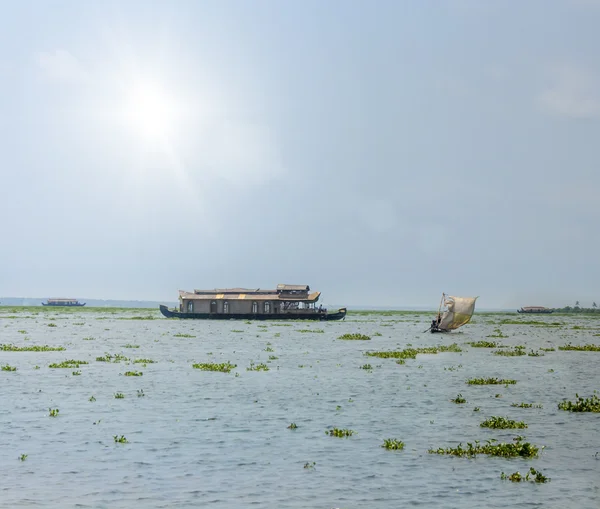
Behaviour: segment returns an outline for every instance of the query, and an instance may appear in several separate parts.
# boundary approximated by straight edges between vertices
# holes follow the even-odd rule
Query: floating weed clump
[[[47,326],[50,327],[56,327],[58,326],[54,323],[48,323]]]
[[[278,357],[274,355],[270,355],[269,357],[269,361],[276,360],[278,359]]]
[[[523,442],[523,437],[515,437],[513,443],[499,443],[494,439],[490,439],[483,445],[477,440],[473,443],[467,443],[467,447],[463,448],[461,442],[456,448],[445,448],[431,449],[427,452],[431,454],[450,455],[461,457],[474,457],[478,454],[483,454],[491,456],[506,457],[519,457],[530,458],[537,457],[540,448],[528,442]]]
[[[118,363],[122,361],[126,363],[130,359],[123,355],[118,353],[113,355],[106,353],[105,355],[100,357],[96,357],[96,361],[101,362],[109,362]]]
[[[551,347],[547,348],[540,348],[541,351],[547,352],[551,352],[555,351],[555,348]]]
[[[418,354],[435,354],[443,352],[462,352],[462,349],[455,343],[448,346],[441,346],[418,348],[409,347],[399,351],[387,351],[365,352],[365,355],[382,358],[409,359],[415,359]]]
[[[522,403],[513,403],[512,402],[511,407],[524,408],[543,408],[543,406],[542,404],[538,404],[528,403],[520,402]]]
[[[37,352],[54,351],[63,351],[66,349],[63,347],[51,347],[47,345],[39,346],[26,346],[20,347],[15,345],[9,344],[0,344],[0,351],[20,352],[29,351]]]
[[[55,409],[49,408],[49,416],[52,417],[57,417],[59,413],[59,409],[57,408]]]
[[[562,410],[573,412],[589,412],[600,413],[600,399],[597,395],[593,394],[590,398],[583,398],[576,394],[576,398],[577,398],[575,402],[568,401],[566,400],[558,404],[558,408]]]
[[[365,364],[361,366],[360,365],[360,369],[367,370],[372,370],[373,368],[371,364]]]
[[[27,454],[22,454],[19,456],[19,460],[21,461],[25,461],[28,456]]]
[[[125,397],[124,393],[118,392],[114,394],[114,398],[117,399],[124,399]]]
[[[478,348],[496,348],[498,347],[498,343],[494,341],[490,341],[480,340],[482,341],[472,342],[468,342],[467,344],[473,347]]]
[[[517,384],[516,380],[509,379],[487,378],[474,378],[466,381],[467,384],[472,385],[500,385]]]
[[[494,329],[494,333],[490,335],[489,335],[485,337],[492,338],[507,338],[508,336],[503,334],[501,330],[499,328],[495,328],[497,329]]]
[[[136,359],[132,362],[139,364],[148,364],[155,363],[155,361],[151,359]]]
[[[324,432],[327,434],[331,436],[342,438],[351,436],[352,435],[356,433],[353,430],[349,429],[343,429],[333,427],[335,428],[332,429]]]
[[[180,333],[178,334],[174,334],[174,337],[183,338],[195,338],[196,336],[189,334],[184,333]]]
[[[591,351],[600,352],[600,345],[593,345],[595,344],[587,345],[573,345],[569,343],[568,344],[563,346],[559,346],[558,349],[564,351]]]
[[[347,333],[338,337],[338,339],[343,340],[370,340],[371,338],[370,336],[358,333]]]
[[[228,373],[238,365],[228,362],[224,363],[197,363],[192,365],[193,368],[208,371],[223,372]]]
[[[480,427],[484,427],[492,429],[523,429],[528,427],[528,425],[522,421],[515,421],[507,418],[501,417],[493,416],[480,423]]]
[[[389,450],[400,450],[404,449],[405,444],[403,443],[405,442],[395,439],[384,439],[384,443],[380,446],[382,447]]]
[[[143,390],[142,389],[138,389],[140,390],[137,390],[137,395],[138,399],[140,397],[144,397],[145,395]]]
[[[96,398],[92,395],[89,399],[88,401],[91,402],[95,402],[96,400]]]
[[[463,394],[458,394],[456,398],[455,399],[451,399],[450,401],[457,404],[463,404],[467,402],[467,400],[461,395]]]
[[[93,337],[84,337],[83,340],[86,341],[91,341],[96,339]]]
[[[143,375],[143,372],[139,371],[126,371],[124,374],[124,376],[133,376],[138,377]]]
[[[267,346],[265,349],[266,352],[274,352],[274,348],[273,350],[270,346]]]
[[[300,329],[295,332],[304,333],[324,333],[324,330],[322,329]]]
[[[255,365],[252,361],[250,365],[250,366],[245,369],[248,371],[269,371],[269,367],[264,363],[260,363]]]
[[[513,348],[515,349],[509,350],[497,350],[493,352],[494,355],[505,356],[522,356],[526,355],[525,348],[521,346],[517,346]]]
[[[293,422],[286,428],[289,429],[297,429],[298,426],[294,423]]]
[[[140,345],[130,344],[126,344],[125,346],[124,344],[124,348],[140,348]]]
[[[113,436],[115,444],[116,443],[129,443],[125,436],[124,435],[118,436],[119,435],[115,435]]]
[[[6,364],[7,365],[2,365],[1,369],[2,371],[13,372],[17,371],[17,368]]]
[[[306,463],[305,463],[303,468],[306,469],[314,469],[316,464],[316,462],[308,462]]]
[[[77,376],[81,375],[81,371],[73,371],[72,374],[73,376]]]
[[[551,479],[545,476],[540,472],[531,467],[531,468],[524,478],[518,471],[507,476],[503,471],[500,476],[502,480],[508,480],[512,482],[524,482],[528,481],[538,483],[545,483],[550,481]]]
[[[87,365],[88,363],[87,361],[83,361],[71,359],[72,360],[66,360],[60,363],[54,363],[49,365],[49,368],[65,368],[63,369],[79,368],[81,364],[82,365]]]

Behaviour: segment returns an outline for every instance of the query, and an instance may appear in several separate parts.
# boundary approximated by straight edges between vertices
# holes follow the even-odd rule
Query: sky
[[[279,283],[306,284],[322,292],[322,302],[352,306],[437,307],[441,294],[478,297],[479,308],[511,308],[529,305],[562,306],[599,301],[600,77],[600,0],[436,0],[320,1],[238,0],[149,2],[137,1],[0,1],[0,295],[18,297],[46,296],[175,301],[179,289],[227,287],[272,288]]]

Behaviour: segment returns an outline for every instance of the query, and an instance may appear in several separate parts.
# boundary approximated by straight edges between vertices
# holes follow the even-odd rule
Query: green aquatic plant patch
[[[255,364],[251,362],[250,366],[245,369],[248,371],[269,371],[269,367],[264,363]]]
[[[6,364],[7,365],[2,365],[1,368],[2,371],[12,372],[17,371],[17,368]]]
[[[475,378],[467,380],[466,383],[470,385],[500,385],[517,384],[516,380],[508,379],[500,379],[494,377],[490,378]]]
[[[458,394],[456,398],[455,399],[451,399],[450,401],[457,404],[463,404],[467,402],[467,400],[461,395],[463,394]]]
[[[66,369],[75,368],[79,368],[81,364],[82,365],[87,365],[88,363],[89,362],[85,361],[70,359],[71,360],[66,360],[60,363],[53,363],[49,365],[49,368],[62,368]]]
[[[96,361],[101,362],[111,362],[115,363],[124,362],[130,361],[128,360],[130,359],[123,355],[118,353],[113,355],[108,353],[107,352],[104,356],[96,357]]]
[[[117,399],[124,399],[125,397],[124,393],[118,392],[114,394],[114,398]]]
[[[600,399],[597,395],[593,394],[590,398],[584,398],[576,394],[576,398],[577,398],[575,402],[568,401],[566,400],[558,404],[558,408],[562,410],[573,412],[589,412],[600,413]]]
[[[138,377],[143,375],[143,372],[139,371],[126,371],[124,374],[124,376],[133,376]]]
[[[538,483],[545,483],[550,481],[551,479],[545,476],[540,472],[531,467],[531,468],[524,478],[518,471],[508,475],[502,472],[500,476],[502,480],[508,480],[512,482],[526,482],[528,481]]]
[[[183,338],[195,338],[196,336],[189,334],[184,333],[180,333],[178,334],[174,334],[173,338],[174,337]]]
[[[125,347],[123,348],[136,348],[134,349],[140,348],[140,345],[131,344],[122,345]]]
[[[492,338],[507,338],[508,336],[503,334],[501,330],[497,328],[498,329],[494,329],[494,333],[490,335],[489,335],[485,337]]]
[[[493,416],[480,423],[480,427],[484,427],[492,429],[523,429],[529,427],[525,422],[512,420],[504,417]]]
[[[405,445],[403,441],[395,439],[384,439],[384,443],[380,446],[388,450],[400,450],[404,449]]]
[[[57,417],[59,413],[59,409],[57,408],[55,409],[49,408],[49,416],[52,417]]]
[[[0,344],[0,351],[21,352],[34,352],[57,351],[63,351],[66,349],[60,346],[58,347],[51,347],[47,345],[42,345],[24,346],[20,347],[12,344]]]
[[[518,436],[512,442],[504,443],[499,443],[494,439],[488,440],[484,445],[477,440],[472,443],[467,443],[467,447],[463,448],[461,442],[457,447],[451,448],[445,448],[431,449],[427,452],[431,454],[450,455],[461,457],[475,457],[479,454],[501,457],[515,457],[532,458],[537,457],[540,448],[528,442],[523,442],[523,437]]]
[[[467,344],[473,347],[478,348],[496,348],[498,347],[498,343],[494,341],[479,340],[481,341],[472,342],[468,342]]]
[[[539,404],[527,403],[522,402],[520,403],[513,403],[512,402],[511,407],[522,408],[543,408],[543,404]]]
[[[595,344],[587,345],[573,345],[569,343],[568,344],[563,346],[559,346],[558,349],[562,351],[589,351],[600,352],[600,345],[593,345]]]
[[[494,356],[495,355],[502,356],[523,356],[527,355],[523,348],[519,347],[516,347],[510,350],[507,349],[503,350],[497,350],[493,351]]]
[[[299,427],[296,425],[297,424],[293,422],[286,428],[291,429],[296,429]]]
[[[132,362],[139,364],[148,364],[155,363],[155,361],[151,359],[147,359],[141,358],[143,359],[136,359]]]
[[[371,338],[370,336],[358,333],[347,333],[338,337],[338,339],[343,340],[370,340]]]
[[[336,428],[334,427],[333,429],[326,431],[325,430],[325,434],[336,437],[340,438],[349,437],[354,434],[356,432],[350,429],[346,429]]]
[[[118,436],[119,435],[115,435],[113,436],[115,444],[116,443],[128,443],[128,441],[124,435]]]
[[[365,355],[375,357],[384,358],[407,359],[416,359],[417,354],[437,354],[443,352],[462,352],[462,349],[455,343],[447,346],[439,346],[419,348],[407,348],[397,351],[385,351],[365,352]]]
[[[193,368],[202,370],[207,371],[211,371],[228,373],[238,365],[227,362],[224,363],[196,363],[192,365]]]

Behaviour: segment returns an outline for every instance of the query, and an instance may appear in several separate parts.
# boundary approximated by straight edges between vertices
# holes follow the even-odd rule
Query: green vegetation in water
[[[597,395],[593,394],[590,398],[583,398],[576,394],[577,401],[573,402],[566,400],[558,404],[558,408],[562,410],[573,412],[589,412],[600,413],[600,399]]]
[[[558,322],[546,322],[531,320],[521,320],[509,319],[505,319],[498,322],[502,325],[530,325],[542,327],[559,327],[565,324]]]
[[[306,469],[314,469],[316,464],[316,462],[308,462],[306,463],[305,463],[303,468]]]
[[[338,337],[338,339],[343,340],[370,340],[371,338],[370,336],[358,333],[347,333]]]
[[[559,346],[558,349],[564,351],[591,351],[600,352],[600,345],[593,345],[595,344],[587,345],[573,345],[569,343],[568,344],[563,346]]]
[[[63,351],[66,349],[63,347],[51,347],[47,345],[39,346],[24,346],[20,347],[15,345],[9,344],[0,344],[0,351],[20,352],[29,351],[37,352],[54,351]]]
[[[233,333],[242,333],[245,331],[241,330],[237,330],[235,329],[230,331]]]
[[[461,457],[475,457],[479,454],[502,457],[517,457],[530,458],[537,457],[540,448],[528,442],[523,442],[523,437],[515,437],[513,443],[499,443],[494,439],[489,440],[483,445],[477,440],[473,443],[467,443],[467,447],[463,448],[461,444],[454,448],[445,448],[431,449],[427,452],[431,454],[450,455]]]
[[[419,348],[408,348],[398,351],[387,351],[365,352],[365,355],[382,358],[409,359],[416,359],[417,354],[437,354],[443,352],[462,352],[462,350],[455,342],[451,345],[447,346],[439,346]]]
[[[83,340],[86,341],[91,341],[97,339],[93,337],[84,337]]]
[[[96,357],[96,361],[99,362],[109,362],[118,363],[122,361],[126,363],[130,359],[123,355],[118,353],[113,355],[108,353],[104,354],[106,355],[100,357]]]
[[[533,357],[537,357],[544,356],[544,354],[537,352],[533,350],[532,350],[526,355]]]
[[[137,397],[144,397],[145,395],[144,391],[142,389],[138,389],[140,390],[137,390]]]
[[[143,376],[143,372],[139,371],[126,371],[124,374],[124,376],[134,376],[136,377]]]
[[[373,336],[376,337],[380,337],[383,335],[379,332],[375,332],[374,334],[373,332]]]
[[[495,330],[494,328],[494,333],[490,335],[489,335],[485,337],[492,338],[507,338],[508,336],[503,334],[501,330],[497,328]]]
[[[27,331],[25,330],[18,330],[19,333],[23,334],[27,334]]]
[[[488,341],[483,340],[479,341],[466,343],[469,345],[476,348],[496,348],[498,347],[498,343],[494,341]]]
[[[140,348],[140,345],[129,344],[127,344],[123,346],[125,347],[123,348]]]
[[[1,368],[2,371],[13,372],[17,371],[17,368],[6,364],[7,365],[2,365]]]
[[[522,403],[513,403],[512,402],[511,407],[524,408],[543,408],[543,406],[542,404],[538,404],[528,403],[520,402]]]
[[[28,456],[27,454],[22,454],[19,456],[19,460],[21,461],[25,461]]]
[[[114,394],[114,398],[117,399],[124,399],[125,397],[124,393],[118,392]]]
[[[85,361],[70,359],[71,360],[66,360],[60,363],[54,363],[49,365],[49,368],[62,368],[67,369],[76,368],[76,369],[80,367],[80,365],[87,365],[88,363],[89,362]]]
[[[48,323],[47,326],[50,327],[56,327],[58,326],[54,323]]]
[[[504,356],[522,356],[526,355],[526,353],[524,347],[520,346],[516,346],[511,350],[496,350],[492,353],[495,355]]]
[[[57,417],[59,413],[59,409],[57,408],[55,409],[49,408],[49,416],[52,417]]]
[[[335,428],[332,429],[324,432],[327,434],[331,436],[342,438],[351,436],[352,435],[356,433],[353,430],[349,429],[343,429],[333,427]]]
[[[250,366],[245,369],[248,371],[269,371],[269,367],[264,363],[260,363],[255,365],[252,361],[250,365]]]
[[[286,428],[289,429],[297,429],[298,426],[294,423],[293,422]]]
[[[96,398],[92,395],[89,399],[88,401],[91,402],[95,402],[96,400]]]
[[[267,346],[265,349],[266,352],[274,352],[274,348],[273,350],[270,346]]]
[[[151,359],[136,359],[132,362],[139,364],[148,364],[155,363],[155,361]]]
[[[538,483],[545,483],[550,481],[551,479],[545,476],[540,472],[531,467],[531,468],[524,478],[518,471],[507,476],[503,471],[500,476],[502,480],[508,480],[512,482],[524,482],[528,481]]]
[[[467,403],[467,400],[461,395],[463,394],[458,394],[456,398],[455,399],[451,399],[450,401],[457,404],[462,404]]]
[[[322,329],[300,329],[296,331],[300,333],[324,333],[324,330]]]
[[[115,435],[113,436],[115,444],[116,443],[128,443],[128,441],[124,435],[118,436],[119,435]]]
[[[509,379],[487,378],[474,378],[466,381],[467,384],[472,385],[500,385],[517,384],[516,380]]]
[[[360,369],[368,370],[372,370],[373,368],[371,364],[365,364],[361,366],[360,365]]]
[[[516,421],[503,417],[493,416],[480,423],[480,427],[484,427],[492,429],[523,429],[529,427],[526,423],[522,421]]]
[[[211,371],[228,373],[238,365],[227,362],[224,363],[197,363],[192,365],[193,368],[202,370],[207,371]]]
[[[278,360],[278,357],[274,355],[270,355],[269,357],[269,361]]]
[[[183,338],[195,338],[196,336],[190,334],[180,333],[178,334],[174,334],[174,337]]]
[[[551,352],[555,351],[555,348],[554,347],[551,347],[547,348],[541,348],[539,349],[545,352]]]
[[[404,449],[405,444],[403,443],[405,442],[395,439],[384,439],[384,443],[380,446],[388,450],[400,450]]]
[[[81,371],[73,371],[72,374],[74,376],[79,376],[81,375]]]
[[[480,411],[480,407],[474,407],[473,411],[475,412],[479,412]]]

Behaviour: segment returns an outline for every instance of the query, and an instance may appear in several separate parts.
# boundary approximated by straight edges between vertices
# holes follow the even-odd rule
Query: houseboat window
[[[223,306],[223,313],[227,314],[228,312],[229,314],[229,305],[228,301],[224,301]]]
[[[253,314],[257,314],[258,312],[258,304],[256,301],[252,303],[252,312]]]
[[[271,312],[271,303],[269,302],[265,302],[264,305],[264,312],[267,314]]]
[[[210,308],[210,313],[216,313],[217,311],[217,302],[215,301],[211,301]]]
[[[193,311],[193,301],[189,300],[187,304],[187,308],[188,312],[192,313]]]

